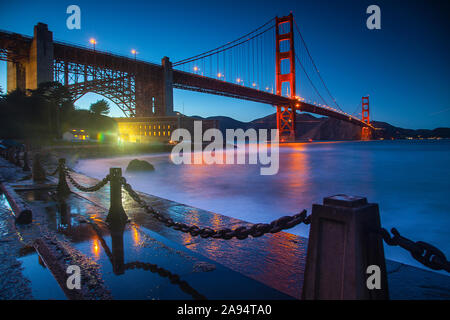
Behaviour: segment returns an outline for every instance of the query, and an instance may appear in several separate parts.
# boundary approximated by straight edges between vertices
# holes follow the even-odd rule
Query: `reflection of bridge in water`
[[[295,115],[298,110],[335,118],[361,126],[363,137],[368,138],[373,127],[370,123],[368,97],[363,100],[360,118],[344,112],[329,91],[313,60],[297,25],[291,15],[273,19],[249,33],[224,45],[189,58],[173,63],[165,56],[160,65],[53,40],[53,36],[45,24],[40,23],[35,26],[33,38],[5,31],[0,31],[0,59],[8,61],[7,74],[9,91],[16,89],[34,89],[41,83],[49,81],[57,81],[68,87],[76,100],[88,92],[100,94],[117,104],[127,117],[173,116],[173,88],[207,93],[273,105],[277,111],[277,126],[283,139],[293,139],[295,135]],[[296,74],[296,63],[301,67],[301,73]],[[334,103],[333,107],[325,100],[329,97]],[[308,64],[312,66],[312,71],[307,69]]]

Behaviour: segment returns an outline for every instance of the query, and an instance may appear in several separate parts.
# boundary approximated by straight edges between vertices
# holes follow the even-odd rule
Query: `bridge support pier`
[[[167,56],[162,59],[163,75],[163,101],[164,115],[168,116],[173,115],[173,73],[172,64]]]
[[[22,90],[31,89],[36,89],[40,83],[53,81],[53,62],[54,58],[53,43],[53,37],[52,32],[49,31],[47,25],[39,22],[34,28],[34,34],[28,54],[28,56],[18,61],[14,62],[9,61],[7,64],[7,88],[8,92],[18,89]]]
[[[279,136],[280,142],[295,141],[295,109],[288,106],[277,106],[277,128],[279,131]]]
[[[162,68],[163,66],[162,74],[137,74],[135,77],[135,92],[136,104],[135,108],[136,112],[136,117],[146,117],[154,115],[161,116],[169,116],[174,114],[173,109],[173,73],[172,64],[167,56],[162,59]]]

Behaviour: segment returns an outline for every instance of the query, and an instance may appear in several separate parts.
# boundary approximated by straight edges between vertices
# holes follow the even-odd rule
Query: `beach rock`
[[[148,162],[144,160],[133,159],[128,165],[126,169],[127,172],[140,171],[154,171],[154,166]]]

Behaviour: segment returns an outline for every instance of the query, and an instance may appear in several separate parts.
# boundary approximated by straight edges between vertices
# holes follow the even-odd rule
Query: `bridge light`
[[[196,72],[200,69],[196,66],[194,66],[193,70]]]
[[[218,78],[221,78],[222,76],[222,74],[220,72],[217,74]]]
[[[266,87],[266,90],[269,91],[269,87]]]
[[[256,83],[252,83],[252,86],[255,87],[256,87]]]
[[[239,79],[238,77],[236,81],[238,82],[236,83],[238,83],[242,82],[241,81],[240,77]]]
[[[95,51],[96,40],[93,38],[92,37],[89,41],[93,46],[93,50]]]
[[[134,49],[132,49],[131,52],[134,56],[135,60],[136,60],[137,51]]]

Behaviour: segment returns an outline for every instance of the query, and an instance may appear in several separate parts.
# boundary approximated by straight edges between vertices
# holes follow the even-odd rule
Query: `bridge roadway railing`
[[[314,204],[311,216],[304,210],[292,216],[285,216],[268,223],[257,223],[250,226],[241,226],[232,230],[227,228],[216,230],[212,228],[176,222],[147,203],[132,187],[122,175],[121,168],[110,168],[110,173],[94,186],[82,186],[73,177],[72,170],[66,166],[65,159],[60,159],[57,168],[51,173],[59,175],[56,193],[58,198],[63,199],[71,193],[68,183],[82,192],[95,192],[110,182],[110,207],[106,221],[111,226],[124,226],[129,220],[122,205],[122,188],[146,212],[166,226],[195,237],[228,240],[234,239],[243,240],[249,237],[257,238],[269,233],[275,233],[289,229],[301,223],[310,225],[310,229],[302,294],[304,299],[388,299],[387,275],[384,255],[383,242],[390,246],[398,246],[408,251],[416,261],[433,270],[443,270],[450,273],[450,263],[443,252],[431,244],[421,241],[414,241],[402,236],[397,229],[392,228],[391,233],[381,226],[378,205],[367,202],[366,198],[338,195],[325,198],[322,204]],[[20,154],[16,151],[4,150],[1,154],[15,164],[22,166],[14,156]],[[373,282],[375,290],[370,289],[368,274],[379,271],[380,280]],[[34,171],[43,167],[38,163],[39,157],[33,156]]]

